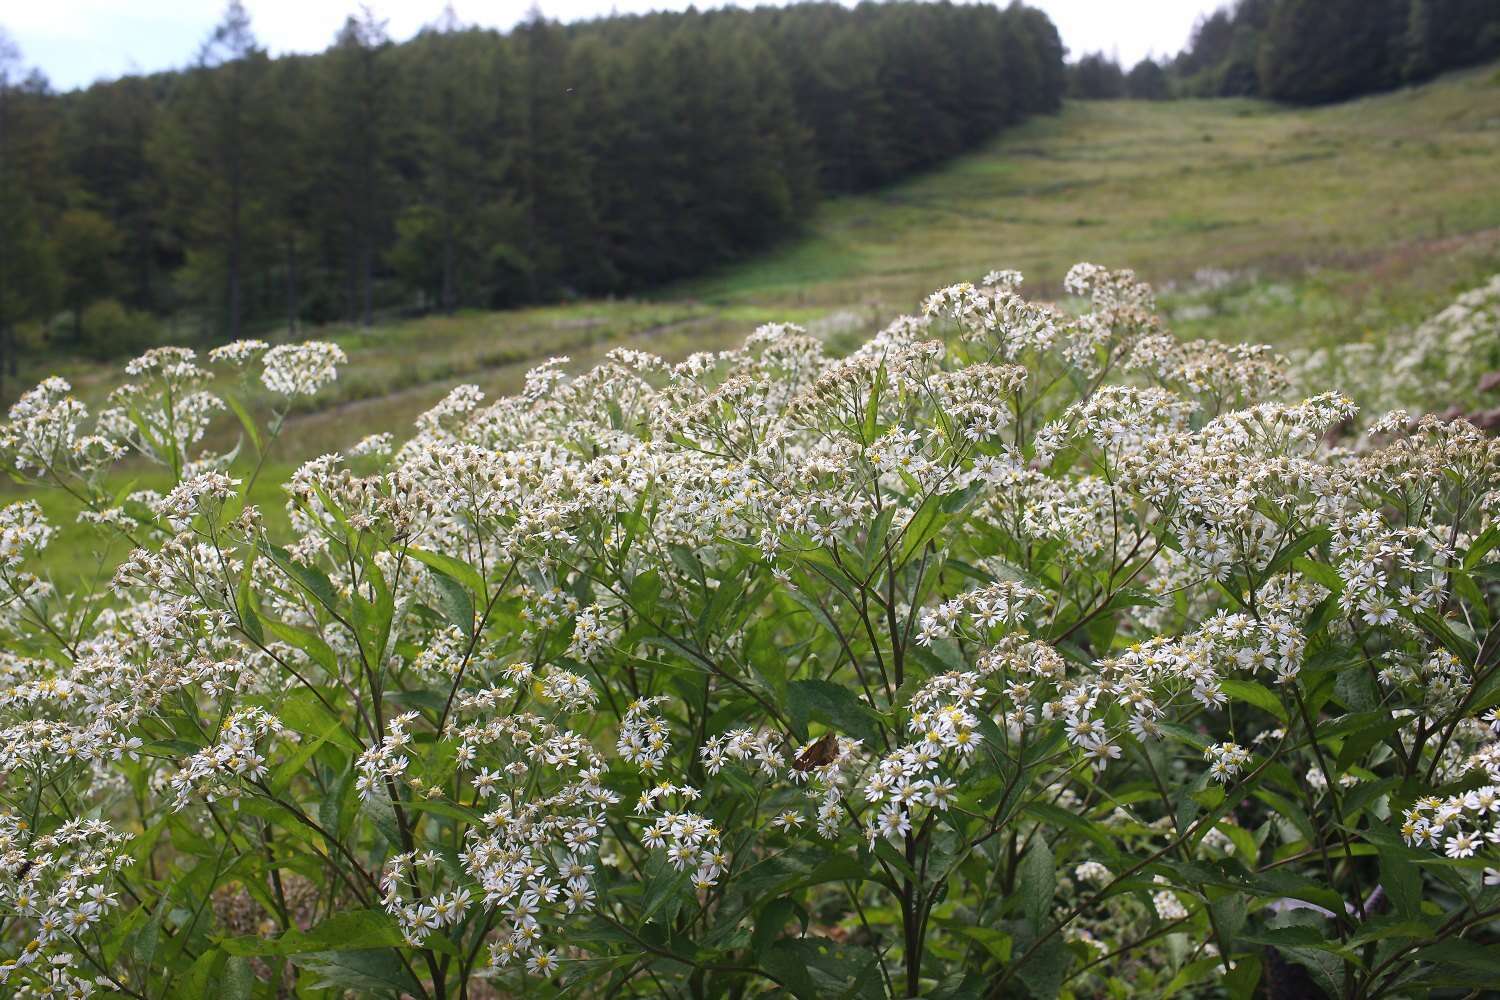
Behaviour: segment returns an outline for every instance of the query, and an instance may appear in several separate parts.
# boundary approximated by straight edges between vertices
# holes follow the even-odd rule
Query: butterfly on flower
[[[799,753],[792,765],[795,770],[806,772],[829,764],[836,758],[838,747],[837,734],[831,730],[810,746]]]

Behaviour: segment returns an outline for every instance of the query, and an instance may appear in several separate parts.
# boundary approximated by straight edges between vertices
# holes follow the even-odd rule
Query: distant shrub
[[[114,299],[103,299],[88,306],[83,310],[80,326],[82,348],[95,357],[103,359],[138,353],[161,341],[162,333],[158,322],[148,314],[131,310]]]

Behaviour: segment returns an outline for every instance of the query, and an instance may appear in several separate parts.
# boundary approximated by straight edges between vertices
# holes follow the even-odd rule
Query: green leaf
[[[762,966],[790,993],[799,1000],[820,1000],[819,988],[810,975],[805,958],[793,950],[794,941],[778,941],[770,948],[762,959]]]
[[[1364,831],[1364,839],[1377,846],[1379,861],[1380,882],[1395,914],[1406,919],[1418,918],[1421,914],[1422,892],[1421,868],[1414,862],[1425,857],[1425,852],[1418,851],[1405,843],[1396,831],[1388,826],[1372,825]]]
[[[796,906],[793,900],[785,896],[777,896],[764,906],[756,919],[751,941],[751,951],[758,959],[762,958],[779,936],[794,913]]]
[[[1264,686],[1254,681],[1226,678],[1219,682],[1220,689],[1230,697],[1261,709],[1275,717],[1285,724],[1289,718],[1286,708],[1275,694]]]
[[[372,664],[383,663],[389,639],[395,611],[394,596],[387,583],[383,572],[374,558],[366,558],[363,563],[365,582],[374,595],[373,600],[367,600],[361,592],[363,587],[355,588],[353,606],[354,622],[357,627],[361,644],[366,650]]]
[[[1462,568],[1466,570],[1472,570],[1500,542],[1500,525],[1492,525],[1479,535],[1469,547],[1463,558]]]
[[[878,421],[879,402],[886,379],[886,370],[883,361],[875,373],[867,402],[862,429],[862,437],[865,442],[873,442],[876,438],[879,426]]]
[[[1038,836],[1021,861],[1018,876],[1018,889],[1027,919],[1033,930],[1040,935],[1049,920],[1057,884],[1054,858],[1043,837]]]
[[[688,870],[679,871],[659,858],[654,858],[648,868],[650,875],[645,890],[638,919],[639,924],[644,925],[660,912],[667,923],[673,918],[689,886],[692,872]]]
[[[440,608],[445,618],[452,624],[458,627],[465,636],[472,638],[476,624],[474,603],[469,591],[455,578],[440,570],[429,567],[429,573],[438,589]]]
[[[269,786],[273,794],[279,797],[289,786],[297,774],[302,770],[321,747],[342,728],[341,724],[335,723],[323,734],[315,739],[303,738],[298,745],[296,752],[279,764],[271,775]]]
[[[247,551],[236,594],[236,609],[245,632],[257,645],[264,645],[264,634],[260,617],[257,611],[251,585],[252,570],[254,562],[252,554]]]
[[[831,682],[819,680],[800,680],[787,685],[787,712],[799,738],[806,739],[807,721],[817,720],[847,735],[864,740],[867,746],[873,746],[880,741],[880,715],[852,691]]]
[[[1462,638],[1443,620],[1431,612],[1408,613],[1407,616],[1442,646],[1464,663],[1474,663],[1478,657],[1478,648],[1471,642]]]
[[[1154,870],[1168,879],[1172,885],[1195,892],[1202,886],[1216,886],[1238,890],[1259,896],[1282,896],[1313,903],[1333,912],[1342,910],[1345,902],[1337,891],[1306,878],[1280,869],[1252,873],[1236,861],[1189,861],[1175,860],[1152,865]]]
[[[1375,713],[1378,717],[1373,719],[1366,725],[1345,737],[1337,755],[1337,765],[1341,774],[1361,760],[1370,749],[1407,724],[1410,720],[1400,717],[1394,717],[1387,713]]]
[[[324,739],[356,754],[362,752],[364,747],[344,730],[341,719],[330,711],[317,696],[315,692],[307,688],[296,688],[276,706],[276,712],[282,724],[305,736]]]
[[[1234,940],[1246,923],[1248,908],[1246,896],[1240,893],[1229,893],[1209,902],[1209,909],[1213,919],[1213,925],[1225,948],[1232,952]]]
[[[1500,976],[1500,951],[1493,946],[1460,939],[1450,939],[1419,949],[1414,956],[1418,960],[1482,972],[1494,976]]]
[[[401,963],[396,953],[389,950],[343,950],[301,953],[290,958],[294,965],[310,974],[314,980],[310,985],[312,989],[351,989],[374,992],[360,995],[390,996],[403,994],[421,995],[422,988]]]
[[[1003,964],[1009,963],[1012,957],[1014,941],[1011,935],[994,928],[965,923],[961,923],[953,928],[956,932],[980,944],[993,957]]]
[[[285,574],[316,599],[317,603],[328,610],[337,606],[336,591],[326,574],[316,567],[303,565],[293,560],[286,550],[278,546],[266,544],[262,546],[262,552]]]
[[[842,945],[826,938],[806,937],[778,941],[768,952],[763,962],[767,969],[777,975],[795,996],[815,1000],[838,997],[854,1000],[883,1000],[884,996],[873,950]]]
[[[1183,989],[1203,981],[1222,968],[1221,959],[1217,957],[1205,957],[1188,963],[1181,968],[1161,993],[1162,1000],[1174,996]]]
[[[1223,977],[1223,984],[1230,1000],[1251,1000],[1255,994],[1255,989],[1259,982],[1262,972],[1261,958],[1257,955],[1240,955],[1235,958],[1235,967]]]
[[[1319,527],[1307,532],[1290,542],[1282,548],[1267,566],[1261,579],[1269,580],[1293,563],[1295,559],[1313,548],[1321,545],[1331,539],[1331,533],[1327,528]]]
[[[939,494],[934,493],[927,496],[901,532],[901,544],[895,564],[899,566],[905,564],[912,555],[934,538],[946,523],[952,519],[951,515],[942,512],[943,499]]]
[[[255,976],[250,960],[242,956],[229,956],[225,962],[220,989],[216,995],[224,1000],[251,1000]],[[209,994],[205,991],[205,1000]]]
[[[219,1000],[224,994],[220,987],[220,982],[228,977],[224,975],[226,960],[226,956],[223,951],[216,948],[202,953],[192,964],[185,975],[176,985],[176,993],[186,1000]]]
[[[434,570],[446,575],[466,587],[477,597],[482,597],[486,593],[482,577],[469,563],[450,556],[413,547],[409,547],[406,553]]]
[[[133,950],[136,958],[143,965],[149,967],[156,952],[160,936],[161,923],[169,907],[169,898],[164,894],[160,898],[149,919],[137,934],[134,943]]]
[[[306,932],[290,929],[278,937],[269,939],[251,935],[226,939],[220,942],[220,947],[231,956],[288,956],[335,950],[357,950],[398,947],[404,943],[404,937],[390,916],[379,909],[362,909],[335,914]]]
[[[1309,580],[1323,586],[1336,595],[1342,593],[1344,586],[1343,579],[1334,568],[1324,563],[1299,557],[1292,560],[1292,565],[1294,569]]]
[[[321,666],[330,674],[336,675],[338,671],[337,659],[331,648],[320,637],[308,630],[270,619],[260,619],[263,626],[276,638],[304,652],[308,657]]]
[[[1070,954],[1060,933],[1052,937],[1031,952],[1017,969],[1017,976],[1035,1000],[1052,1000],[1059,996],[1063,980],[1070,962]]]
[[[264,442],[257,423],[245,407],[234,395],[227,393],[221,393],[220,398],[225,402],[236,417],[252,443],[258,457],[264,450]]]
[[[1337,701],[1354,711],[1372,711],[1379,705],[1380,694],[1370,673],[1364,664],[1360,663],[1339,672],[1335,683],[1334,696]]]
[[[1039,818],[1048,826],[1072,831],[1081,835],[1091,841],[1100,853],[1093,856],[1111,858],[1118,854],[1117,839],[1101,825],[1076,812],[1067,810],[1047,802],[1038,800],[1025,803],[1024,811]]]

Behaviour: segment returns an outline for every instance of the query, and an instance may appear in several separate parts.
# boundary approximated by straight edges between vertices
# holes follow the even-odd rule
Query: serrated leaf
[[[231,956],[289,956],[320,952],[394,948],[403,944],[405,938],[389,914],[377,909],[363,909],[335,914],[306,932],[291,928],[277,938],[263,938],[253,935],[224,939],[219,947]]]
[[[406,549],[407,554],[433,569],[450,577],[469,589],[477,598],[484,596],[485,588],[481,575],[468,563],[450,556],[414,547]]]
[[[469,590],[457,580],[443,571],[429,567],[429,574],[438,590],[440,610],[449,623],[457,626],[466,637],[472,638],[475,629],[474,610],[474,603]]]
[[[1057,884],[1055,865],[1052,853],[1043,837],[1037,836],[1032,845],[1021,860],[1017,880],[1018,888],[1027,920],[1035,932],[1042,933],[1050,915]]]
[[[880,715],[853,692],[835,683],[819,680],[800,680],[787,685],[787,712],[800,738],[805,738],[807,722],[811,720],[820,721],[847,735],[864,740],[867,746],[875,745],[880,740]]]
[[[311,952],[291,956],[293,964],[308,973],[313,980],[309,985],[314,989],[350,989],[366,991],[360,995],[388,997],[401,994],[421,995],[422,988],[401,963],[395,952],[388,950],[346,950]]]

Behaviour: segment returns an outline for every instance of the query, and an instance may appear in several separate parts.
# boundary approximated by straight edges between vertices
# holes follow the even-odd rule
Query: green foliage
[[[1438,72],[1479,62],[1500,54],[1500,10],[1485,0],[1238,0],[1199,22],[1188,45],[1172,64],[1182,90],[1201,96],[1257,95],[1298,103],[1317,103],[1341,100],[1431,78]]]
[[[97,358],[109,358],[125,353],[141,351],[161,340],[161,331],[158,323],[149,315],[129,309],[113,299],[95,300],[82,310],[78,327],[78,342],[82,348]]]
[[[1500,894],[1493,882],[1500,643],[1491,636],[1498,529],[1479,498],[1500,490],[1500,450],[1466,423],[1386,421],[1359,449],[1329,449],[1325,435],[1354,411],[1336,392],[1284,403],[1285,366],[1268,351],[1165,336],[1149,289],[1129,273],[1078,265],[1069,311],[1023,301],[1013,272],[943,289],[876,339],[841,358],[795,327],[765,326],[742,349],[677,367],[635,352],[571,378],[550,363],[528,373],[523,394],[487,406],[463,387],[426,413],[400,451],[320,457],[285,476],[286,521],[261,515],[256,488],[292,403],[334,379],[337,347],[241,345],[212,355],[218,379],[181,348],[149,351],[97,420],[55,380],[29,392],[0,433],[12,474],[78,498],[106,553],[90,583],[63,590],[37,581],[53,530],[32,502],[0,509],[1,767],[0,823],[13,859],[0,867],[1,957],[42,956],[0,973],[25,986],[87,974],[106,995],[464,997],[483,980],[512,995],[1247,997],[1290,981],[1328,997],[1472,986],[1493,975]],[[255,368],[280,402],[265,427],[235,398],[243,452],[204,450],[215,397]],[[159,493],[117,474],[122,450],[164,469]],[[83,932],[42,935],[55,918]],[[248,483],[225,474],[249,457]]]

